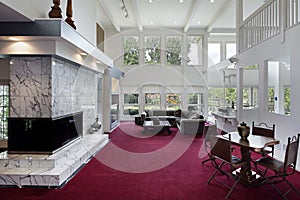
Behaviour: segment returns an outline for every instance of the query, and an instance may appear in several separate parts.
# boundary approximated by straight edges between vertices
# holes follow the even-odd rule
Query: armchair
[[[204,124],[205,126],[205,120],[203,119],[181,119],[181,120],[177,122],[177,126],[179,129],[180,133],[185,134],[203,134]]]

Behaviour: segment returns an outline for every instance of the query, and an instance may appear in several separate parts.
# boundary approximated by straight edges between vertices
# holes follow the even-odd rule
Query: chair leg
[[[280,196],[285,200],[289,200],[286,198],[286,194],[288,193],[284,194],[273,184],[270,185],[280,194]]]
[[[285,179],[285,182],[297,193],[300,197],[300,191],[295,188],[289,181]]]
[[[214,178],[216,174],[216,173],[220,170],[216,169],[215,170],[207,182],[207,184],[209,184],[213,178]]]
[[[240,181],[241,177],[241,175],[234,183],[225,197],[225,199],[229,198],[229,197],[235,188],[238,182]]]
[[[203,165],[205,163],[212,160],[212,158],[210,156],[209,158],[203,161],[202,162]]]

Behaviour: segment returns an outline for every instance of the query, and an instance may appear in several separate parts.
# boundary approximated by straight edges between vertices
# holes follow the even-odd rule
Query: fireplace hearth
[[[55,118],[8,118],[8,153],[29,153],[48,154],[52,154],[64,146],[68,144],[77,138],[82,136],[83,132],[83,112],[79,112]]]

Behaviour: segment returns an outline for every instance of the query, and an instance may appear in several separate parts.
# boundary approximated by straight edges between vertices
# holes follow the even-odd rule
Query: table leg
[[[241,173],[241,181],[247,185],[249,185],[255,181],[259,178],[259,175],[255,172],[251,170],[250,153],[249,149],[241,147],[241,150],[242,160],[247,162],[246,163],[246,164],[239,169],[240,170],[236,172],[239,176]]]

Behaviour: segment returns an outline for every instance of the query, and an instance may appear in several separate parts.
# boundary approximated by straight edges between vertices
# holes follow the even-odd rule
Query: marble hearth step
[[[30,154],[22,155],[7,155],[7,158],[3,153],[0,158],[0,185],[3,186],[13,186],[12,185],[20,187],[25,186],[36,186],[59,187],[73,176],[74,173],[96,153],[107,144],[109,140],[107,135],[99,134],[92,134],[83,137],[63,149],[52,155],[48,156]]]

